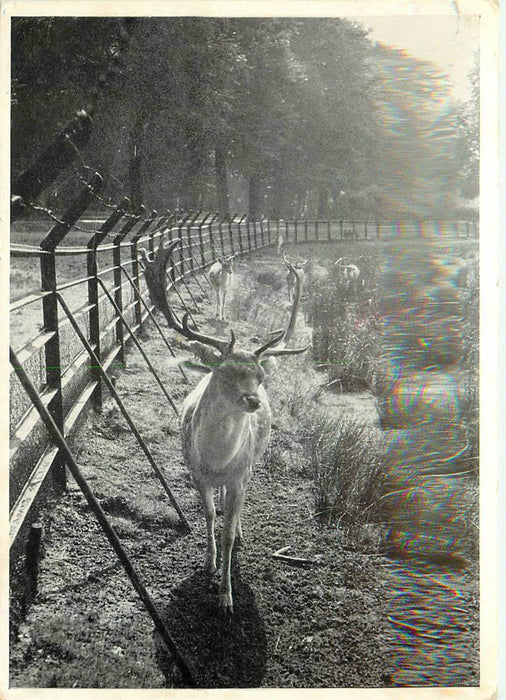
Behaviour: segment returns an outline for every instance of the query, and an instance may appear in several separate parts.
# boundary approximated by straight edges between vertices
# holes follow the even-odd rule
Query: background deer
[[[352,263],[348,264],[342,264],[342,258],[338,258],[333,265],[337,265],[338,273],[338,283],[348,289],[351,287],[356,290],[360,284],[364,285],[364,281],[361,275],[361,272],[357,265]]]
[[[164,315],[169,325],[187,338],[212,348],[215,354],[212,367],[191,362],[187,368],[205,375],[183,402],[181,421],[181,435],[184,460],[202,500],[207,529],[207,546],[204,569],[211,575],[216,571],[217,554],[214,530],[215,521],[214,488],[220,488],[224,498],[224,519],[222,535],[222,560],[219,596],[221,606],[228,612],[234,611],[231,583],[231,553],[235,538],[242,536],[240,513],[253,465],[261,459],[269,441],[271,425],[271,412],[266,392],[263,386],[264,368],[268,356],[298,354],[306,350],[308,346],[298,349],[274,349],[285,334],[284,330],[253,352],[234,350],[235,337],[232,329],[230,341],[205,335],[190,328],[187,313],[180,323],[168,304],[165,280],[167,262],[178,241],[174,241],[165,249],[161,243],[153,262],[149,261],[144,272],[152,302]],[[293,270],[298,281],[298,272]]]
[[[211,266],[209,270],[209,280],[216,293],[216,315],[219,320],[224,320],[224,308],[227,292],[232,282],[233,274],[233,263],[235,255],[226,257],[215,252],[217,259]]]
[[[309,261],[309,258],[301,262],[295,263],[290,262],[286,255],[284,255],[283,259],[288,269],[286,278],[289,302],[292,302],[294,297],[296,285],[298,280],[300,284],[300,291],[303,287],[305,282],[305,268]]]
[[[285,240],[283,232],[280,229],[278,232],[277,249],[277,253],[279,256],[283,255],[284,257],[285,245]]]

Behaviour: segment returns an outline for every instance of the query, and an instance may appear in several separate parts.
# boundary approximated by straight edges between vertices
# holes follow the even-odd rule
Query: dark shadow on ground
[[[165,607],[159,605],[159,610],[179,649],[191,666],[197,686],[202,688],[259,687],[265,674],[267,647],[264,625],[259,613],[252,589],[241,579],[239,567],[233,556],[232,580],[234,599],[234,615],[227,615],[219,609],[218,592],[218,576],[210,578],[202,570],[195,573],[172,592],[172,601]],[[168,651],[159,635],[155,633],[157,663],[165,675],[168,687],[185,687]]]

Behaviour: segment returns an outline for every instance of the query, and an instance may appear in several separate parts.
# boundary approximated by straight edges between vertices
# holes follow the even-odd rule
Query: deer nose
[[[248,394],[243,396],[243,398],[248,408],[253,411],[258,409],[260,406],[260,399],[257,395],[253,394]]]

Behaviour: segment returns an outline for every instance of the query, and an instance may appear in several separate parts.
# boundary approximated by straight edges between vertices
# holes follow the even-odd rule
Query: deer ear
[[[259,365],[265,370],[266,375],[270,375],[277,367],[277,362],[276,357],[268,356],[260,359]]]

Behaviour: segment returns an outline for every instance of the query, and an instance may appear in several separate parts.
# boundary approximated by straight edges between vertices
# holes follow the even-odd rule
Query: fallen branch
[[[286,555],[284,553],[291,549],[291,546],[286,546],[281,548],[272,554],[272,557],[276,559],[295,566],[311,566],[317,564],[314,560]]]

